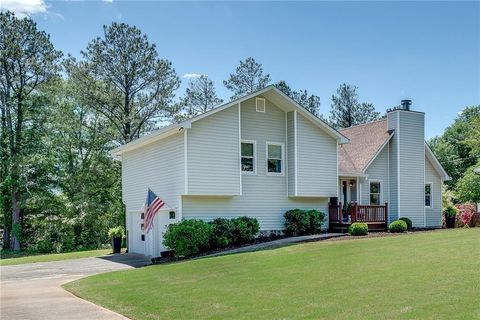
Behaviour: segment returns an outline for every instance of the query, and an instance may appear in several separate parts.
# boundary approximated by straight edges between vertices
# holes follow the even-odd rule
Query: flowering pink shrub
[[[466,203],[462,204],[459,204],[455,205],[457,209],[456,219],[458,226],[462,227],[469,223],[473,215],[476,211],[475,205],[471,203]]]

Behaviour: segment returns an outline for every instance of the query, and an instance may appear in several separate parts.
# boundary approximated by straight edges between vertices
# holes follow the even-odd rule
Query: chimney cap
[[[412,105],[412,100],[408,99],[405,99],[401,100],[401,103],[402,109],[409,111],[410,109],[411,103]]]

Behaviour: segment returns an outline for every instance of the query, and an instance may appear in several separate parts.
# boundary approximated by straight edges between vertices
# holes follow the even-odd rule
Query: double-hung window
[[[267,142],[267,175],[283,175],[284,171],[284,143],[279,143]]]
[[[381,203],[381,181],[370,181],[370,205],[380,205]]]
[[[255,141],[242,141],[241,144],[241,169],[242,173],[247,174],[255,174],[256,172],[256,161],[255,157],[256,151],[256,145]]]
[[[425,184],[425,207],[431,207],[431,184]]]

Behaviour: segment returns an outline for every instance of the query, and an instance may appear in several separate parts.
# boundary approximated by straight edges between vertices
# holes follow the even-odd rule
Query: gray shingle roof
[[[338,149],[339,163],[339,174],[363,174],[365,170],[371,161],[390,138],[394,130],[387,130],[387,119],[380,120],[339,130],[339,132],[351,140],[349,144],[340,145]]]

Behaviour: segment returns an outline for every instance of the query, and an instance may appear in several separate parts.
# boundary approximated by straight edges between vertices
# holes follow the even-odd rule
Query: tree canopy
[[[2,208],[11,214],[5,214],[5,226],[7,238],[12,231],[11,249],[19,250],[20,246],[22,211],[23,204],[22,181],[25,181],[25,170],[31,160],[31,139],[35,139],[33,132],[39,129],[37,121],[41,116],[44,107],[39,90],[50,81],[57,76],[60,70],[59,60],[63,54],[54,48],[45,32],[37,30],[36,24],[30,18],[18,19],[11,12],[0,12],[0,88],[1,110],[1,139],[0,143],[2,164],[1,173],[1,196]],[[4,243],[9,244],[9,239],[5,238]]]
[[[205,75],[201,75],[201,76],[190,80],[186,89],[185,95],[180,102],[182,106],[180,113],[179,119],[189,118],[206,112],[224,101],[217,96],[213,81]]]
[[[451,180],[446,182],[448,186],[453,192],[458,201],[464,202],[469,201],[480,202],[480,175],[475,174],[473,170],[480,166],[480,105],[464,108],[460,115],[454,120],[453,124],[446,129],[443,134],[430,140],[429,144],[438,159],[451,178]]]
[[[83,60],[78,63],[72,59],[66,64],[69,74],[81,92],[81,96],[85,99],[92,102],[92,106],[109,121],[118,133],[118,141],[126,144],[154,127],[157,120],[164,118],[171,118],[175,111],[170,108],[176,90],[179,86],[180,81],[170,61],[159,58],[155,44],[151,44],[146,36],[138,28],[130,26],[124,23],[113,23],[109,26],[104,26],[104,32],[103,37],[97,37],[88,44],[86,50],[82,52]]]
[[[319,96],[313,94],[309,95],[307,90],[298,90],[300,91],[292,90],[286,82],[282,80],[275,85],[276,87],[303,107],[310,112],[316,116],[320,118],[321,117],[320,110],[320,105],[321,105]]]
[[[256,91],[265,87],[270,83],[271,79],[269,74],[263,74],[263,65],[259,63],[253,58],[249,56],[246,60],[240,61],[240,65],[236,68],[235,73],[231,74],[228,80],[222,81],[227,89],[233,92],[231,99],[235,99],[245,95]]]
[[[369,103],[360,103],[358,100],[357,86],[343,83],[337,90],[336,95],[332,95],[332,101],[329,121],[331,125],[336,128],[345,128],[373,121],[379,119],[380,113],[375,110],[373,104]]]

